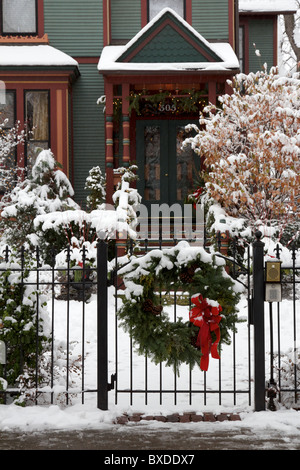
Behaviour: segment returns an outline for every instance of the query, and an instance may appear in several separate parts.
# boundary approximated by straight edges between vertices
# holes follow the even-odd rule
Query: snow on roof
[[[169,8],[164,8],[124,46],[106,46],[103,50],[98,65],[98,70],[102,72],[114,71],[133,72],[137,71],[141,72],[146,71],[185,71],[210,70],[210,71],[239,69],[239,62],[236,55],[229,43],[210,43],[188,23],[179,15],[173,10]],[[117,62],[118,59],[131,47],[168,11],[187,29],[208,48],[216,54],[221,60],[221,62],[205,62],[165,63],[141,63]]]
[[[297,9],[296,0],[239,0],[239,12],[257,12],[262,13],[271,12],[275,12],[279,13],[284,12],[295,12]]]
[[[106,46],[103,50],[98,65],[98,70],[103,73],[108,72],[115,72],[120,71],[124,72],[163,71],[192,71],[203,70],[210,71],[239,69],[239,63],[235,53],[228,43],[217,43],[210,45],[211,49],[223,60],[220,62],[205,62],[165,63],[145,63],[115,62],[126,50],[123,46]]]
[[[63,52],[51,46],[47,45],[0,45],[0,66],[78,66],[78,62]]]

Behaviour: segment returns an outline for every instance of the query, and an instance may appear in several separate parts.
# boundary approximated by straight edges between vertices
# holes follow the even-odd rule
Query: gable
[[[123,54],[118,58],[117,62],[138,63],[168,63],[197,62],[221,62],[222,60],[213,50],[204,38],[203,38],[183,20],[170,9],[166,9],[153,20],[131,41]]]

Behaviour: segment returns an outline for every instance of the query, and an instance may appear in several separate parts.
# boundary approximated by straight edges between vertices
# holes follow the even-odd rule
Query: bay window
[[[49,90],[41,90],[35,91],[27,90],[25,93],[25,119],[29,133],[29,137],[26,145],[27,169],[30,171],[41,149],[49,149]]]
[[[13,186],[15,181],[16,159],[16,149],[13,129],[15,126],[15,91],[6,91],[5,95],[5,99],[0,105],[0,182],[0,192],[3,192]]]

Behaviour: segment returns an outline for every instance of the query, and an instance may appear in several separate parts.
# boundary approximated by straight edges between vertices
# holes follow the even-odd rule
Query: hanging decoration
[[[138,116],[170,114],[175,115],[198,113],[204,106],[208,104],[207,98],[208,94],[207,90],[197,90],[194,89],[190,90],[184,90],[173,95],[171,92],[159,90],[159,93],[153,94],[147,94],[145,90],[139,93],[131,92],[129,99],[130,102],[129,107],[129,112],[135,111]]]
[[[201,247],[193,247],[187,242],[181,241],[175,247],[159,250],[155,249],[143,256],[133,256],[128,264],[118,271],[125,285],[125,290],[121,297],[122,304],[118,311],[118,317],[122,326],[131,336],[139,354],[146,355],[156,363],[165,362],[167,366],[171,366],[178,372],[179,368],[182,363],[188,364],[192,367],[197,366],[206,371],[208,367],[208,357],[210,353],[215,358],[220,357],[221,344],[231,344],[231,331],[236,331],[236,324],[239,320],[237,316],[237,305],[240,299],[241,285],[230,277],[226,272],[224,259],[208,253]],[[170,293],[175,294],[184,292],[194,305],[191,311],[187,302],[186,318],[171,318],[164,305],[164,301]]]
[[[219,343],[221,338],[220,333],[220,328],[219,324],[222,319],[221,313],[223,308],[216,302],[213,302],[208,299],[203,299],[202,294],[198,294],[191,299],[195,306],[192,309],[189,314],[190,321],[196,326],[199,327],[199,332],[195,344],[195,346],[201,349],[201,355],[200,366],[201,370],[206,371],[208,370],[209,360],[209,355],[211,352],[212,357],[216,359],[220,359],[218,348]],[[215,332],[216,337],[214,343],[212,340],[211,332]]]

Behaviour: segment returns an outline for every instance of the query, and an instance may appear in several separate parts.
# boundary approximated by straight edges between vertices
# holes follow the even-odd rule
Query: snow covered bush
[[[44,290],[37,286],[37,273],[31,270],[37,265],[31,253],[23,252],[22,257],[13,251],[8,260],[0,262],[0,318],[2,326],[0,330],[0,340],[6,343],[7,351],[6,378],[7,384],[14,387],[21,383],[23,389],[25,383],[35,384],[35,373],[39,366],[38,361],[39,356],[48,348],[51,334],[48,312],[46,305],[47,296]],[[0,365],[0,376],[3,376],[3,366]],[[41,274],[39,282],[46,281]]]
[[[106,181],[105,176],[102,175],[102,172],[99,166],[93,168],[89,171],[89,175],[86,180],[85,189],[89,190],[89,194],[87,198],[87,207],[90,211],[98,208],[105,202],[106,198]]]
[[[298,223],[300,212],[299,174],[300,164],[300,82],[298,77],[280,77],[274,67],[268,73],[265,66],[263,71],[247,74],[238,74],[230,84],[233,92],[220,97],[220,108],[210,105],[205,108],[200,118],[200,130],[196,126],[197,135],[186,140],[184,145],[190,145],[199,156],[204,159],[205,165],[201,175],[204,181],[204,193],[223,208],[228,216],[244,219],[249,227],[254,231],[261,225],[275,227],[278,240],[282,238],[286,227],[293,225],[293,232],[299,230]],[[199,191],[197,199],[201,199],[203,192]]]
[[[17,247],[35,247],[41,242],[36,233],[36,229],[34,222],[36,216],[57,211],[63,211],[67,209],[77,209],[78,205],[73,201],[72,197],[74,193],[73,189],[66,175],[60,170],[56,161],[50,150],[44,150],[38,156],[35,164],[32,169],[32,173],[31,177],[26,179],[15,186],[12,191],[6,194],[3,198],[0,204],[1,217],[0,220],[0,231],[2,234],[2,242]],[[47,240],[47,244],[55,242],[55,240]]]

